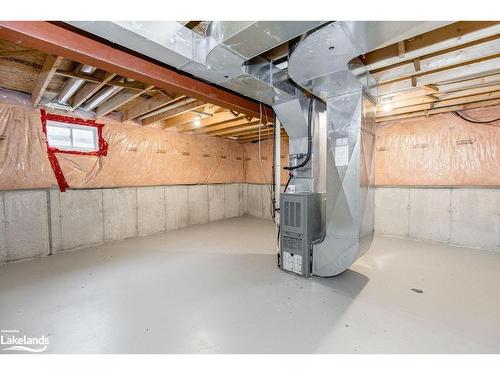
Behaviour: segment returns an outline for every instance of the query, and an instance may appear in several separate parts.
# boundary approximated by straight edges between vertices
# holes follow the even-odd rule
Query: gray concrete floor
[[[376,238],[369,252],[349,270],[335,278],[306,280],[277,271],[272,222],[244,217],[192,227],[142,238],[136,238],[54,256],[0,266],[0,329],[17,329],[28,335],[49,335],[51,341],[47,352],[60,353],[411,353],[500,353],[500,254],[389,238]],[[422,289],[424,293],[415,293],[412,288]]]

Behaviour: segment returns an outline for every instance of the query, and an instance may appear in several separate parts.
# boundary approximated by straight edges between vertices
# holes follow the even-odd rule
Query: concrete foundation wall
[[[464,188],[419,188],[405,187],[385,188],[376,188],[375,201],[375,233],[386,236],[424,240],[492,251],[500,251],[500,189]]]
[[[24,259],[51,254],[137,236],[143,236],[184,227],[189,225],[200,224],[246,214],[246,184],[189,185],[127,188],[71,190],[62,193],[57,190],[25,190],[0,192],[0,262]]]
[[[271,219],[271,203],[270,186],[261,184],[246,184],[246,189],[247,191],[243,194],[246,194],[247,214],[254,217],[264,219]]]

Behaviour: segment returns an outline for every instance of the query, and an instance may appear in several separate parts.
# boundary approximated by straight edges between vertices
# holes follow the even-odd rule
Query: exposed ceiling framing
[[[251,142],[273,136],[271,108],[265,107],[262,122],[259,104],[232,93],[189,77],[48,22],[0,22],[0,64],[0,86],[31,94],[34,107],[54,102],[65,84],[71,80],[80,80],[81,85],[64,106],[69,113],[77,110],[90,110],[98,119],[113,112],[120,114],[122,121],[134,121],[143,126],[158,126],[169,131],[236,139],[241,142]],[[377,109],[377,122],[416,117],[500,104],[500,22],[457,22],[447,26],[369,53],[361,57],[366,65],[360,69],[369,71],[380,83],[381,101]],[[207,21],[188,21],[186,25],[203,33]],[[106,90],[113,92],[91,109],[88,105]],[[97,68],[87,75],[79,69],[82,63]],[[277,56],[286,56],[286,46],[272,53]]]
[[[500,22],[457,22],[410,39],[369,53],[361,58],[366,64],[363,70],[368,70],[380,84],[381,100],[377,110],[377,122],[436,114],[490,105],[498,104],[500,79]]]
[[[80,64],[88,64],[87,60],[74,61],[67,57],[52,55],[41,50],[29,49],[27,43],[13,43],[6,40],[0,40],[0,68],[5,61],[5,69],[11,69],[13,74],[5,76],[5,81],[10,80],[15,76],[16,65],[24,68],[23,77],[30,77],[31,84],[16,86],[14,81],[10,86],[6,84],[0,70],[0,86],[31,94],[34,106],[43,106],[66,110],[70,114],[77,110],[85,111],[99,119],[113,112],[120,114],[122,121],[133,121],[143,126],[159,126],[164,129],[227,138],[239,139],[240,134],[246,138],[250,130],[256,130],[252,133],[258,134],[260,109],[258,104],[188,77],[188,81],[175,83],[190,85],[189,94],[193,92],[193,83],[206,85],[205,95],[186,95],[186,90],[168,91],[165,86],[148,83],[135,79],[136,75],[124,75],[117,71],[108,71],[101,69],[94,69],[92,74],[87,74],[79,70]],[[69,99],[69,103],[59,103],[57,98],[64,85],[72,80],[81,80],[81,86]],[[104,92],[113,88],[117,89],[94,107],[88,110],[90,103],[95,102]],[[263,118],[262,122],[268,125],[272,123],[272,112],[268,107],[265,113],[269,116]],[[0,38],[6,30],[0,23]],[[222,97],[227,107],[218,105]],[[31,38],[36,32],[32,30],[28,41],[32,42]],[[218,100],[213,100],[214,91]],[[36,56],[36,64],[31,56]],[[49,23],[48,27],[55,26]],[[233,99],[235,104],[230,104]]]

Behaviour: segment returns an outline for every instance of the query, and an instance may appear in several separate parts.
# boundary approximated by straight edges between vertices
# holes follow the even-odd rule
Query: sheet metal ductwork
[[[343,272],[368,249],[373,239],[374,217],[374,158],[375,108],[378,98],[378,85],[356,57],[368,52],[442,26],[440,22],[336,22],[327,25],[307,36],[295,47],[289,59],[288,73],[293,81],[326,102],[326,124],[320,125],[315,135],[317,145],[326,144],[324,157],[313,169],[310,193],[319,193],[323,196],[324,213],[322,242],[313,243],[312,258],[312,274],[322,276],[334,276]],[[304,142],[303,133],[296,139],[290,136],[291,152],[296,152]],[[289,118],[289,128],[302,129],[303,125]],[[286,126],[283,112],[275,106],[277,115]],[[302,182],[300,190],[308,189]]]
[[[149,21],[145,22],[125,21],[121,22],[99,21],[70,21],[71,25],[110,41],[123,46],[202,79],[229,89],[269,105],[273,105],[294,99],[297,94],[297,88],[290,81],[286,73],[258,55],[284,43],[325,23],[320,21],[281,22],[263,21],[210,21],[205,38],[174,21]]]
[[[304,237],[312,241],[303,247],[313,251],[302,259],[313,259],[311,264],[301,264],[287,255],[294,271],[304,275],[333,276],[344,272],[370,246],[373,236],[374,193],[373,188],[373,158],[375,107],[378,97],[377,83],[371,78],[357,56],[443,26],[447,22],[339,22],[329,23],[317,21],[293,22],[210,22],[205,37],[198,35],[177,22],[68,22],[72,25],[198,77],[272,106],[289,136],[289,165],[299,164],[308,148],[308,99],[305,94],[306,90],[317,98],[312,108],[312,154],[306,166],[293,170],[294,176],[288,194],[281,194],[291,209],[286,216],[290,230],[286,245],[297,248]],[[300,40],[291,48],[287,71],[283,71],[259,55],[299,36]],[[293,226],[300,222],[307,235],[293,232]],[[302,209],[311,201],[314,209]]]

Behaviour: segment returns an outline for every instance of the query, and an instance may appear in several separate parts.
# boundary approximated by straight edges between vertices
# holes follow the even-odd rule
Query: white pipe
[[[280,206],[281,180],[280,182],[281,174],[281,124],[278,118],[276,116],[275,127],[275,148],[274,152],[275,158],[274,162],[275,184],[275,208],[278,209]],[[276,210],[275,214],[276,234],[278,234],[278,228],[280,224],[280,211]],[[277,250],[279,254],[279,244]]]

